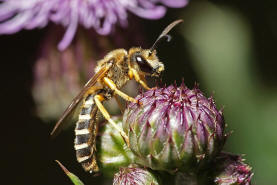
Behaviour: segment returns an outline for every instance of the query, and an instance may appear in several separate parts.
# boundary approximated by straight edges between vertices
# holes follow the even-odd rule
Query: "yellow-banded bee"
[[[137,47],[132,48],[127,51],[123,49],[117,49],[107,54],[103,59],[99,61],[95,70],[95,74],[86,84],[80,93],[72,101],[56,124],[51,134],[52,136],[57,134],[61,127],[66,123],[64,119],[69,116],[81,101],[81,108],[75,130],[75,144],[74,146],[76,151],[77,161],[82,164],[83,168],[87,171],[94,172],[100,171],[99,170],[96,160],[96,146],[95,142],[98,128],[97,119],[99,111],[107,121],[116,129],[120,132],[127,144],[129,144],[128,138],[124,131],[115,124],[101,102],[111,99],[115,95],[117,95],[128,101],[136,102],[136,100],[118,89],[124,86],[129,80],[133,79],[143,86],[146,89],[150,89],[145,82],[145,76],[154,76],[158,77],[164,69],[164,65],[159,60],[156,54],[156,47],[158,42],[165,38],[169,41],[171,37],[167,34],[172,28],[183,20],[176,20],[166,27],[150,49],[144,49]]]

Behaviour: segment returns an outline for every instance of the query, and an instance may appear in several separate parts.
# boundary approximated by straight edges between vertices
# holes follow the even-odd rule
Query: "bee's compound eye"
[[[148,73],[152,73],[153,71],[152,67],[150,66],[148,62],[143,58],[145,57],[143,57],[139,55],[140,56],[135,56],[135,59],[141,70],[142,71]]]
[[[138,56],[137,55],[136,59],[138,62],[142,62],[142,57]]]

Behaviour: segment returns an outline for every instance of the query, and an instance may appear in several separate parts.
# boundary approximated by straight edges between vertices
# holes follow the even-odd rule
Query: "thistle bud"
[[[253,175],[251,171],[251,167],[244,163],[242,157],[239,155],[230,154],[226,153],[222,153],[216,158],[215,163],[215,165],[213,165],[215,168],[215,178],[214,182],[218,185],[251,185],[251,179]]]
[[[140,168],[121,168],[119,172],[115,174],[113,182],[113,185],[159,185],[158,181],[154,175],[149,170]]]
[[[224,131],[225,125],[222,112],[218,111],[212,98],[206,98],[196,85],[192,90],[183,85],[178,87],[172,86],[150,90],[136,97],[137,103],[130,103],[124,113],[123,120],[123,129],[128,134],[130,142],[130,148],[136,156],[136,163],[149,167],[156,170],[165,170],[171,172],[177,169],[184,171],[191,170],[196,167],[198,163],[208,161],[222,149],[225,140]]]

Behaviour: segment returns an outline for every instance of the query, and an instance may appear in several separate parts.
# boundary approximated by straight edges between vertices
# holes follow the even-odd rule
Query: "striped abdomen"
[[[94,102],[94,96],[96,95],[91,94],[86,97],[81,109],[79,116],[79,118],[76,124],[75,133],[76,137],[75,138],[75,143],[74,147],[76,151],[76,153],[77,161],[82,164],[83,168],[87,171],[94,172],[100,171],[99,170],[96,160],[96,144],[97,126],[97,117],[96,115],[98,111],[98,109]]]

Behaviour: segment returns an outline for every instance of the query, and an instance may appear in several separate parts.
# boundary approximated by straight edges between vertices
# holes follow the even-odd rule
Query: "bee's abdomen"
[[[76,153],[77,161],[81,163],[83,167],[86,171],[95,172],[99,171],[99,169],[96,160],[96,138],[97,130],[96,115],[98,110],[97,107],[94,102],[94,95],[91,94],[86,97],[81,109],[79,116],[79,118],[76,124],[75,133],[76,137],[75,138],[75,143],[74,147],[76,151]]]

